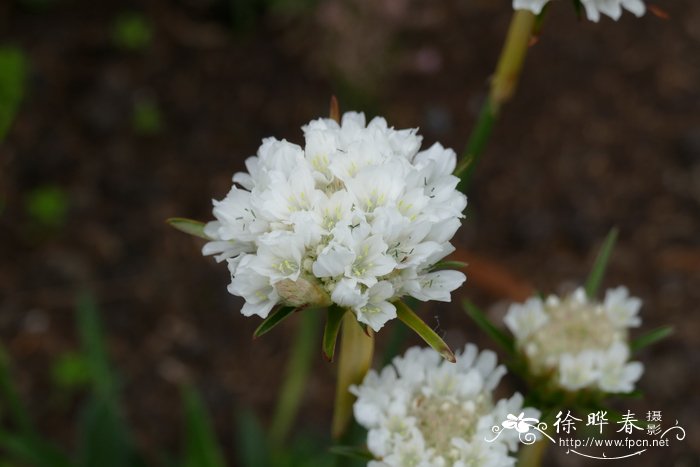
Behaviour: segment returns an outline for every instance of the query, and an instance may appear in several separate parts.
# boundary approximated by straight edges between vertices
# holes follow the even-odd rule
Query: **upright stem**
[[[311,369],[312,357],[316,355],[314,342],[318,333],[319,323],[318,314],[307,310],[300,313],[301,319],[294,344],[287,365],[287,373],[278,397],[277,405],[270,429],[270,438],[274,446],[280,446],[288,434],[299,408]]]
[[[346,312],[343,317],[341,332],[342,333],[338,368],[338,378],[332,426],[332,436],[336,439],[340,438],[345,431],[352,417],[352,408],[355,398],[349,391],[350,385],[360,384],[371,365],[374,348],[374,337],[367,335],[357,321],[353,312]]]
[[[540,467],[542,464],[542,460],[548,446],[549,441],[545,439],[530,445],[524,446],[520,449],[517,466],[520,467]]]
[[[517,10],[512,18],[506,40],[497,65],[496,72],[491,83],[490,98],[494,107],[494,111],[497,113],[501,105],[510,99],[514,94],[529,46],[536,20],[536,16],[528,10]]]
[[[533,444],[524,446],[519,450],[518,457],[517,467],[540,467],[547,449],[550,441],[544,437]],[[545,433],[550,434],[551,435],[553,423],[555,422],[555,418],[554,414],[558,412],[554,409],[545,410],[541,417],[541,421],[546,423]]]
[[[498,61],[495,73],[491,81],[489,94],[482,107],[476,124],[471,134],[464,152],[454,174],[461,179],[460,188],[464,191],[469,182],[475,167],[490,137],[492,128],[501,107],[506,102],[514,95],[536,22],[536,16],[527,10],[517,10],[514,14],[510,24],[505,43]]]

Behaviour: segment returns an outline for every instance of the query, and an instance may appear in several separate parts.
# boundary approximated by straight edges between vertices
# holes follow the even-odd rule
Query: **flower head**
[[[505,318],[505,323],[515,337],[517,346],[527,360],[529,369],[533,375],[549,378],[554,386],[570,391],[586,389],[597,389],[604,392],[619,393],[631,392],[643,371],[643,365],[638,362],[629,362],[628,329],[641,323],[638,313],[642,301],[629,295],[625,287],[607,290],[603,303],[591,301],[581,288],[562,299],[552,295],[544,301],[538,297],[531,298],[524,303],[511,305]]]
[[[275,305],[328,305],[333,303],[352,309],[359,321],[377,330],[397,315],[392,300],[408,294],[420,300],[450,300],[450,293],[464,282],[466,276],[456,271],[431,271],[434,265],[455,249],[449,242],[459,226],[467,198],[456,189],[458,180],[452,173],[456,164],[456,153],[437,144],[420,152],[421,137],[413,130],[394,130],[380,117],[366,124],[364,114],[346,113],[339,124],[329,119],[317,119],[303,127],[305,147],[270,138],[264,140],[256,155],[245,160],[247,171],[233,175],[234,185],[224,200],[214,202],[214,221],[207,223],[204,233],[212,240],[204,246],[203,254],[215,254],[218,261],[226,260],[233,280],[228,291],[247,300],[242,313],[266,317]]]
[[[486,440],[494,438],[492,428],[513,413],[522,415],[512,421],[525,431],[525,424],[540,415],[535,409],[522,409],[523,398],[517,393],[509,399],[494,400],[493,391],[505,372],[505,367],[497,366],[496,355],[490,351],[479,352],[475,346],[470,344],[458,355],[456,364],[443,361],[438,354],[429,349],[412,348],[379,373],[370,371],[360,386],[355,386],[350,389],[358,398],[354,406],[355,419],[368,430],[368,448],[379,461],[371,462],[370,466],[425,466],[512,466],[515,462],[508,452],[516,450],[519,431],[506,430],[492,442]]]
[[[616,21],[621,17],[623,9],[629,11],[638,17],[643,16],[646,10],[645,3],[641,0],[580,0],[589,21],[598,22],[601,14],[608,16]],[[531,11],[536,14],[541,13],[544,7],[551,0],[513,0],[513,5],[514,9],[522,9]]]

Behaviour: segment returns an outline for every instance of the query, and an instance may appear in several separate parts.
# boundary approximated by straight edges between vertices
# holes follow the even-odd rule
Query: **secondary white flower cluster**
[[[406,295],[422,300],[451,301],[450,293],[464,282],[465,276],[459,271],[430,271],[436,263],[455,249],[449,242],[458,228],[467,198],[456,189],[458,180],[452,173],[456,164],[456,153],[437,144],[419,152],[422,139],[414,129],[393,130],[383,118],[375,118],[366,125],[364,113],[345,113],[341,125],[330,119],[317,119],[303,127],[305,147],[272,138],[265,139],[255,156],[246,159],[247,172],[233,175],[234,185],[224,200],[213,202],[216,220],[205,225],[205,233],[212,241],[203,246],[203,254],[216,254],[218,261],[226,260],[233,279],[227,290],[246,299],[242,314],[266,317],[277,303],[298,306],[306,304],[327,305],[334,303],[353,310],[358,320],[377,330],[397,314],[392,299]]]
[[[518,448],[518,431],[506,430],[492,442],[486,441],[494,438],[492,427],[501,424],[511,414],[525,413],[529,417],[539,417],[539,412],[534,409],[522,409],[523,397],[517,393],[509,399],[494,400],[493,391],[506,371],[503,366],[498,366],[495,353],[488,351],[480,352],[470,343],[454,364],[445,361],[433,349],[413,347],[380,372],[370,371],[360,386],[354,386],[350,389],[358,398],[354,406],[354,415],[359,424],[368,429],[368,449],[378,460],[369,462],[368,467],[429,467],[444,466],[462,467],[473,466],[488,467],[513,466],[516,460],[508,454]]]
[[[531,298],[522,304],[512,304],[504,320],[507,326],[515,336],[517,345],[527,359],[530,371],[536,375],[549,376],[555,385],[569,391],[576,391],[586,388],[599,389],[605,392],[618,393],[631,392],[644,371],[641,362],[629,362],[628,328],[641,325],[638,313],[642,303],[640,299],[629,296],[628,291],[625,287],[607,290],[603,304],[588,299],[584,290],[580,288],[564,298],[550,296],[544,301],[538,297]]]
[[[581,0],[581,3],[585,10],[588,20],[598,23],[601,13],[617,21],[621,17],[623,9],[628,10],[638,17],[644,16],[646,10],[645,3],[641,0]],[[551,0],[513,0],[513,5],[514,9],[522,9],[529,10],[536,14],[540,14],[544,6]]]

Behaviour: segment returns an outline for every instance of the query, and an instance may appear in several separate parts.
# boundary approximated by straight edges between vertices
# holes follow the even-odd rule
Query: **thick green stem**
[[[510,24],[508,34],[497,65],[495,73],[491,81],[490,92],[481,109],[478,120],[471,134],[464,152],[454,174],[461,179],[460,188],[464,191],[467,186],[478,161],[490,137],[493,125],[502,105],[512,97],[515,91],[536,22],[536,17],[530,11],[518,10],[514,14]]]
[[[332,426],[332,436],[336,439],[340,438],[347,428],[352,416],[352,408],[355,398],[349,391],[351,385],[360,384],[371,366],[374,348],[374,339],[370,330],[368,335],[358,323],[355,316],[352,312],[346,312],[343,317],[341,333],[342,333],[338,369],[338,378]]]
[[[511,21],[505,44],[500,56],[496,71],[491,83],[490,99],[493,104],[495,113],[499,111],[500,106],[511,98],[515,91],[530,42],[536,21],[536,15],[526,10],[517,10]]]
[[[281,445],[286,437],[298,411],[309,376],[312,360],[316,353],[316,341],[319,325],[318,314],[312,311],[306,310],[300,313],[301,317],[297,334],[287,366],[287,373],[281,388],[275,413],[270,429],[270,439],[273,445]]]
[[[493,125],[497,116],[489,97],[483,105],[474,129],[467,144],[467,146],[458,164],[454,173],[460,180],[460,189],[464,192],[470,181],[474,170],[487,143],[490,137]]]

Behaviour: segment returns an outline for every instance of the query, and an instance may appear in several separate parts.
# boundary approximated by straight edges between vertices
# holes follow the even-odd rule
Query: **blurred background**
[[[330,94],[338,95],[342,109],[382,115],[396,128],[419,127],[426,145],[438,141],[461,152],[482,102],[512,13],[508,0],[193,0],[165,1],[3,0],[0,5],[0,134],[7,133],[0,146],[0,336],[14,383],[40,433],[68,452],[77,449],[79,416],[88,392],[75,309],[79,290],[89,290],[96,299],[111,365],[118,375],[122,413],[146,465],[168,465],[163,454],[182,450],[184,426],[180,387],[195,387],[210,417],[226,465],[245,465],[241,444],[248,423],[269,425],[300,318],[290,319],[262,339],[250,340],[259,320],[240,316],[241,301],[226,292],[227,269],[200,255],[201,242],[166,226],[168,216],[211,219],[211,199],[226,195],[233,175],[267,135],[302,143],[301,124],[327,114]],[[647,399],[621,401],[620,409],[663,411],[665,426],[678,420],[688,437],[616,465],[700,466],[700,128],[700,3],[693,0],[658,1],[669,18],[624,16],[617,23],[605,18],[598,24],[578,20],[568,2],[554,2],[539,41],[530,50],[517,95],[503,111],[469,192],[470,205],[458,239],[462,253],[472,255],[472,269],[453,306],[431,305],[421,316],[456,349],[468,341],[495,348],[458,305],[462,298],[472,299],[499,321],[514,290],[527,285],[554,293],[584,280],[602,240],[613,225],[621,232],[603,287],[625,285],[644,301],[642,331],[671,323],[676,334],[638,356],[647,367],[640,385]],[[327,446],[334,390],[334,366],[320,358],[320,327],[310,375],[290,439],[321,452]],[[588,465],[559,449],[551,449],[547,465]],[[396,323],[378,335],[379,363]],[[402,348],[419,342],[409,335]]]

